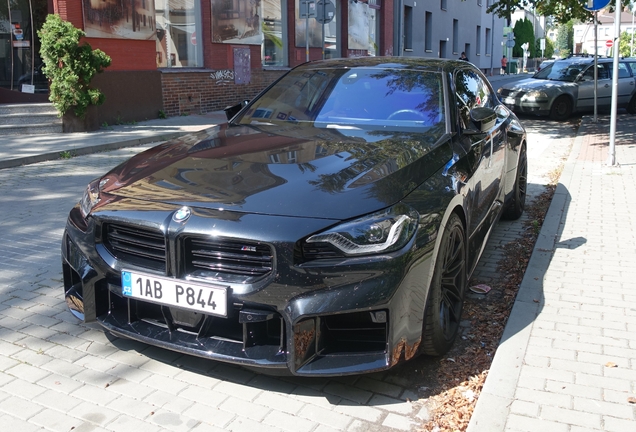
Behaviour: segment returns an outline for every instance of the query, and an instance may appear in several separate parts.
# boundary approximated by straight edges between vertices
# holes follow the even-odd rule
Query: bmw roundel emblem
[[[191,211],[188,207],[184,206],[175,212],[172,218],[175,222],[183,222],[187,220],[191,215]]]

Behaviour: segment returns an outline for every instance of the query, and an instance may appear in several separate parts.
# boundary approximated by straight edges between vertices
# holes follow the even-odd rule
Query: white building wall
[[[498,73],[503,52],[502,48],[504,20],[491,14],[486,13],[486,9],[492,0],[468,0],[464,1],[450,0],[403,0],[398,2],[402,7],[402,11],[398,8],[396,12],[405,15],[405,8],[410,7],[413,21],[412,30],[412,44],[411,49],[403,49],[399,55],[434,58],[441,57],[455,59],[459,58],[461,52],[465,51],[470,61],[489,75],[492,69]],[[431,14],[430,48],[426,49],[426,12]],[[487,49],[486,34],[486,29],[490,29],[491,38]],[[454,29],[454,20],[458,20],[456,33]],[[479,43],[477,33],[479,25]]]
[[[611,52],[610,48],[606,47],[606,41],[613,40],[615,31],[614,18],[614,13],[599,11],[597,30],[598,34],[597,41],[598,55],[605,56],[609,56]],[[573,26],[574,35],[573,40],[574,45],[572,48],[572,53],[581,53],[594,54],[594,24],[591,22]],[[625,32],[632,33],[632,29],[636,29],[636,24],[632,26],[634,16],[630,13],[624,12],[621,15],[621,24],[620,29],[621,33]]]

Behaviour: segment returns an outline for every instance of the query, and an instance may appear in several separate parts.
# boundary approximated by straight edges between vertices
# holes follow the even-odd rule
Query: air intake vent
[[[325,243],[303,243],[303,255],[306,260],[326,259],[333,258],[341,258],[345,256],[335,248],[329,244]]]
[[[185,241],[188,261],[188,272],[199,270],[210,271],[224,274],[254,277],[259,277],[267,275],[272,271],[273,263],[273,256],[270,246],[237,240],[218,240],[189,238]]]
[[[119,260],[125,261],[135,265],[160,270],[165,271],[166,251],[165,239],[163,233],[158,231],[135,227],[115,224],[106,224],[104,228],[104,244],[108,251]]]

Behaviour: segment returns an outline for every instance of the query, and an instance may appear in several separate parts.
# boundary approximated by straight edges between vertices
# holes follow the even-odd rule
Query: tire
[[[434,272],[429,291],[427,303],[424,314],[422,340],[420,350],[423,354],[438,356],[447,352],[452,346],[459,330],[464,297],[467,284],[466,255],[466,244],[464,227],[457,214],[453,214],[449,219],[444,230],[435,264]]]
[[[517,168],[515,183],[513,189],[512,195],[507,203],[502,214],[502,219],[512,220],[516,220],[523,214],[525,207],[527,184],[527,159],[526,146],[522,145],[521,151]]]
[[[636,93],[631,99],[628,105],[627,110],[629,114],[634,115],[636,114]]]
[[[550,110],[550,118],[554,120],[560,121],[564,121],[568,119],[572,113],[572,100],[567,96],[563,95],[558,97],[553,103]]]

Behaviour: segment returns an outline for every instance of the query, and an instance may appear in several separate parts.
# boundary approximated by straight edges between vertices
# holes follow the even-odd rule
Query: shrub
[[[44,62],[43,71],[50,81],[50,94],[49,98],[61,116],[72,108],[77,117],[83,117],[89,105],[101,105],[104,101],[104,96],[100,91],[89,86],[90,82],[95,75],[111,64],[111,58],[101,50],[92,48],[87,42],[80,45],[80,38],[86,35],[82,30],[76,28],[69,22],[62,20],[59,15],[49,14],[42,28],[38,32],[41,43],[40,54]]]

